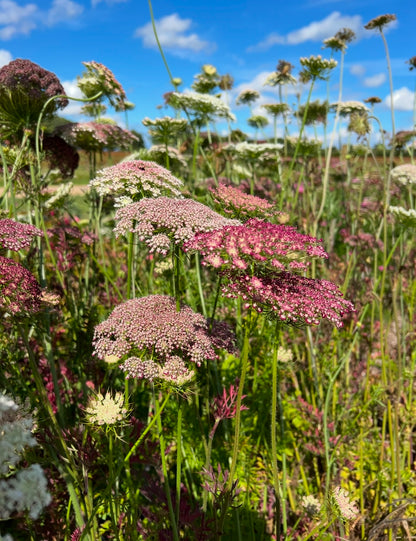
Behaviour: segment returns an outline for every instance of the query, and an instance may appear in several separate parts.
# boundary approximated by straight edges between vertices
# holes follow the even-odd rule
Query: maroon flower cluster
[[[59,135],[69,144],[82,149],[88,152],[99,152],[105,150],[128,149],[133,142],[137,141],[137,137],[129,131],[121,128],[119,126],[112,124],[92,122],[84,123],[69,123],[59,127],[54,131]]]
[[[22,249],[29,247],[32,241],[35,236],[43,237],[43,232],[38,228],[30,224],[28,224],[17,222],[11,219],[0,219],[0,247],[17,252]]]
[[[196,233],[213,231],[228,225],[240,223],[235,220],[227,219],[203,204],[191,199],[179,199],[164,197],[142,199],[140,202],[130,204],[118,210],[115,216],[116,227],[114,229],[116,236],[125,235],[129,232],[136,233],[141,241],[145,241],[152,252],[166,254],[170,248],[172,240],[175,244],[181,244],[193,238]]]
[[[20,264],[9,258],[0,256],[0,311],[15,314],[25,314],[39,310],[41,302],[41,290],[39,285],[32,273]]]
[[[201,314],[193,312],[191,308],[183,306],[177,311],[175,298],[162,295],[151,295],[146,297],[131,299],[116,307],[107,319],[95,328],[93,343],[95,355],[102,359],[112,356],[119,358],[130,356],[122,366],[128,377],[145,378],[151,380],[158,378],[169,380],[185,380],[191,373],[186,366],[185,361],[198,366],[205,360],[215,360],[217,356],[214,349],[215,345],[209,335],[207,322]]]
[[[231,225],[212,232],[198,234],[183,246],[185,250],[198,250],[204,257],[204,264],[208,264],[216,268],[233,268],[239,270],[245,270],[254,264],[261,267],[267,267],[279,271],[287,270],[292,271],[305,271],[313,258],[327,258],[328,254],[323,250],[322,241],[310,236],[298,233],[294,227],[274,224],[257,219],[251,219],[243,225]]]
[[[225,296],[231,298],[241,297],[245,303],[246,308],[251,307],[259,312],[265,312],[285,323],[292,324],[318,325],[321,319],[326,319],[339,328],[343,325],[341,316],[355,310],[352,303],[344,299],[338,287],[330,281],[311,279],[288,272],[270,273],[263,277],[251,276],[241,273],[234,273],[225,271],[223,275],[229,279],[221,290]]]
[[[56,135],[51,136],[45,135],[43,138],[43,149],[46,161],[48,162],[51,169],[57,169],[61,172],[62,178],[71,178],[73,175],[79,164],[79,155],[74,148],[63,139]]]
[[[17,59],[4,66],[0,70],[0,86],[8,89],[13,92],[17,91],[21,91],[25,93],[31,101],[37,101],[46,102],[50,97],[61,95],[65,95],[65,91],[59,80],[55,74],[26,59]],[[55,100],[55,108],[64,108],[68,103],[68,99],[64,97]]]

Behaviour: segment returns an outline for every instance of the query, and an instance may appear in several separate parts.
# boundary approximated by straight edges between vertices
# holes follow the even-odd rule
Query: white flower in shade
[[[93,424],[102,425],[113,425],[119,423],[124,419],[127,413],[127,410],[124,406],[124,398],[123,393],[118,392],[113,396],[108,392],[104,395],[98,393],[90,398],[86,410],[85,410],[88,421]]]
[[[390,174],[393,181],[400,183],[404,185],[412,184],[416,184],[416,165],[408,163],[410,164],[403,164],[396,167],[391,170]]]
[[[317,498],[312,495],[308,495],[303,497],[302,496],[301,503],[303,508],[308,515],[312,517],[318,515],[321,509],[321,504]]]
[[[13,513],[18,512],[28,511],[30,518],[36,520],[40,515],[44,507],[48,506],[51,501],[51,497],[47,489],[47,480],[42,469],[39,464],[33,464],[27,468],[18,471],[16,475],[0,481],[0,519],[7,519],[11,517]]]
[[[34,521],[38,518],[43,508],[50,503],[51,497],[47,489],[47,480],[41,467],[37,464],[33,464],[24,469],[16,470],[17,465],[22,459],[21,455],[26,447],[32,447],[36,445],[36,441],[32,434],[33,424],[32,418],[8,396],[0,393],[0,520],[7,520],[15,513],[26,511]]]

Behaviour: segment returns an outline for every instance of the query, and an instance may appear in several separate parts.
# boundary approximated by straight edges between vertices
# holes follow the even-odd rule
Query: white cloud
[[[78,16],[82,13],[84,8],[79,4],[76,3],[71,0],[53,0],[52,6],[49,10],[47,19],[49,25],[53,25],[57,23],[71,19]]]
[[[284,37],[276,33],[271,33],[264,40],[253,46],[248,47],[246,50],[249,52],[264,51],[269,49],[273,46],[277,44],[284,44],[286,41]]]
[[[414,92],[407,87],[403,87],[393,92],[393,105],[395,110],[400,111],[412,111],[414,104]],[[391,96],[389,95],[384,98],[384,103],[387,107],[391,107]]]
[[[47,25],[52,26],[58,23],[63,22],[78,16],[83,12],[83,6],[71,0],[53,0],[51,5],[48,10],[41,11],[36,4],[31,3],[24,6],[19,5],[13,0],[0,0],[0,39],[4,40],[8,40],[19,34],[27,35],[33,30],[42,25]]]
[[[107,4],[112,5],[112,4],[121,3],[128,1],[129,0],[92,0],[91,3],[93,7],[94,7],[103,1]]]
[[[366,77],[363,82],[364,87],[373,88],[381,86],[386,80],[386,76],[385,73],[381,73],[368,77]]]
[[[357,77],[361,77],[365,74],[366,70],[364,66],[361,64],[353,64],[350,68],[349,70],[351,74],[357,76]]]
[[[155,21],[158,36],[161,46],[174,52],[178,53],[185,51],[199,52],[204,51],[213,50],[215,45],[200,39],[196,33],[188,33],[192,23],[192,19],[181,19],[178,14],[174,13]],[[157,46],[151,22],[137,29],[134,35],[142,39],[143,45],[148,48],[156,48]]]
[[[34,4],[28,4],[25,6],[21,6],[12,0],[0,0],[0,27],[0,39],[6,40],[10,39],[17,34],[21,34],[28,35],[37,25],[34,19],[38,12],[38,7]]]
[[[66,81],[61,82],[67,96],[75,98],[83,98],[85,97],[77,85],[77,78],[72,80]],[[63,111],[63,115],[75,116],[81,114],[81,108],[85,103],[69,100],[69,104]]]
[[[309,41],[321,41],[332,36],[342,28],[347,27],[355,32],[357,39],[360,39],[364,34],[362,17],[360,15],[348,16],[343,15],[339,12],[335,11],[322,20],[312,22],[308,25],[289,33],[285,37],[275,33],[269,34],[264,40],[257,44],[248,48],[248,52],[265,50],[277,44],[297,45]]]
[[[2,67],[6,65],[12,60],[12,56],[10,52],[6,50],[2,49],[0,51],[0,67]]]

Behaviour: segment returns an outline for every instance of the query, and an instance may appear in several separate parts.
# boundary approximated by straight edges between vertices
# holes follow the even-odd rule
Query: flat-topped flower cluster
[[[222,216],[205,205],[194,200],[163,197],[147,198],[118,209],[115,216],[116,226],[114,230],[116,237],[130,233],[135,233],[141,241],[146,243],[150,250],[165,255],[170,248],[172,243],[180,245],[193,238],[196,233],[212,231],[228,225],[240,224],[239,222]]]
[[[90,181],[89,186],[95,189],[99,195],[117,197],[126,196],[130,202],[143,197],[157,197],[163,195],[176,196],[180,196],[183,182],[163,167],[154,162],[141,160],[132,160],[118,163],[120,164],[104,168],[97,172],[96,177]]]
[[[151,381],[157,378],[182,383],[193,375],[187,365],[200,366],[203,361],[217,359],[216,348],[230,345],[229,335],[223,338],[222,343],[217,338],[212,338],[208,332],[208,323],[202,314],[196,313],[188,306],[181,306],[178,311],[175,298],[163,295],[150,295],[146,297],[131,299],[116,307],[107,319],[96,327],[93,342],[95,355],[104,360],[109,357],[120,359],[129,356],[121,367],[126,373],[126,377],[145,378]]]

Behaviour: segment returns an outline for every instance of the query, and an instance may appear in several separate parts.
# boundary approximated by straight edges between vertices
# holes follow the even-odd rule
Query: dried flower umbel
[[[215,360],[217,356],[215,350],[220,344],[209,336],[207,322],[202,315],[194,312],[186,305],[177,310],[175,298],[162,295],[151,295],[146,297],[132,299],[116,307],[107,319],[95,328],[93,344],[95,353],[101,360],[113,354],[120,359],[127,357],[122,367],[128,377],[144,378],[150,380],[163,379],[169,382],[183,382],[192,377],[190,366],[199,366],[206,360]]]
[[[95,178],[90,181],[89,186],[95,189],[99,195],[116,197],[126,196],[130,202],[136,201],[145,197],[157,197],[161,195],[179,196],[183,185],[182,181],[173,175],[170,171],[154,162],[141,160],[124,161],[114,166],[107,167],[98,171]]]
[[[369,30],[376,29],[380,31],[381,32],[385,26],[397,20],[397,19],[396,15],[392,14],[386,14],[375,17],[371,20],[365,25],[364,24],[364,28]]]
[[[141,241],[145,242],[151,251],[166,255],[172,244],[182,244],[192,238],[196,233],[210,231],[229,225],[239,223],[222,216],[203,204],[191,199],[176,199],[164,197],[147,198],[119,209],[115,216],[116,226],[114,230],[116,237],[130,233],[136,233]]]

